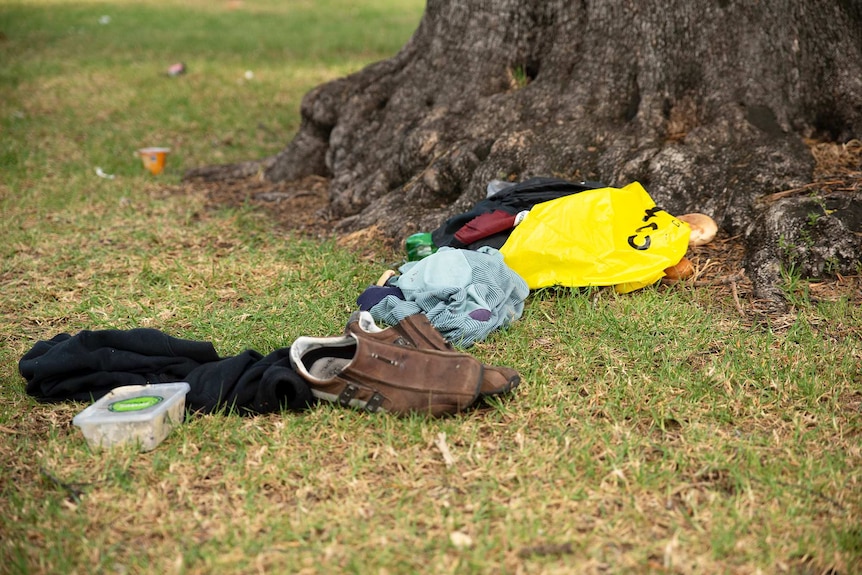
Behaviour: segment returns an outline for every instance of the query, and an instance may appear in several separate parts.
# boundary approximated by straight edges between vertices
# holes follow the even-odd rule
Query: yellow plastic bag
[[[556,285],[573,287],[616,285],[617,291],[624,293],[649,285],[664,276],[663,270],[678,263],[687,251],[690,229],[688,225],[659,208],[640,184],[635,182],[620,189],[610,187],[585,191],[535,205],[522,223],[517,226],[501,249],[507,265],[522,277],[531,289]]]

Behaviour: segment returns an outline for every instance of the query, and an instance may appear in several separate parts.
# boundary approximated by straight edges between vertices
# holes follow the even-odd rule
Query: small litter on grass
[[[113,180],[116,176],[112,174],[108,174],[103,171],[101,167],[96,167],[95,170],[97,176],[103,178]]]
[[[185,65],[183,62],[179,62],[173,64],[168,67],[167,72],[168,77],[176,77],[185,74],[187,70]]]
[[[437,435],[435,442],[436,447],[440,450],[442,456],[445,463],[447,467],[451,467],[455,462],[455,460],[451,453],[446,440],[446,434],[442,432]]]
[[[101,25],[105,25],[110,24],[112,18],[108,15],[104,15],[99,18],[99,24]]]
[[[157,147],[148,147],[137,150],[139,156],[140,155],[144,167],[154,175],[158,175],[163,171],[166,161],[166,157],[170,150],[169,148]]]
[[[450,541],[454,547],[460,550],[464,549],[468,549],[473,547],[474,543],[472,537],[460,531],[455,531],[450,534]]]

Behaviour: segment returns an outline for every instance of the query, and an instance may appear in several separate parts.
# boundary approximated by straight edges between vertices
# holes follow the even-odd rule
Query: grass
[[[285,234],[264,213],[248,208],[212,208],[202,194],[177,185],[185,168],[261,157],[278,152],[298,126],[299,99],[313,86],[395,53],[414,29],[424,5],[418,0],[201,2],[69,2],[32,0],[0,4],[0,204],[4,229],[0,259],[0,573],[261,573],[442,573],[853,573],[862,570],[862,314],[856,297],[815,298],[807,282],[788,276],[794,314],[756,322],[746,300],[742,316],[730,291],[721,287],[659,286],[623,296],[606,290],[543,289],[530,295],[522,320],[469,350],[486,362],[517,367],[525,380],[514,397],[493,402],[490,408],[442,420],[374,416],[325,405],[309,411],[247,418],[226,414],[192,417],[153,452],[90,452],[71,420],[83,404],[39,404],[26,395],[16,362],[36,341],[84,329],[153,327],[177,336],[213,342],[222,355],[288,346],[297,336],[338,334],[361,292],[398,253],[372,258],[338,247]],[[173,149],[164,175],[145,174],[133,150],[146,145],[167,145]],[[187,63],[188,75],[170,79],[163,73],[175,60]],[[97,178],[96,166],[116,179]]]

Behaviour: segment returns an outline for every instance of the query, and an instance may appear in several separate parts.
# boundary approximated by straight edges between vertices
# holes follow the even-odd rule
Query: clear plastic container
[[[126,386],[116,388],[78,414],[73,419],[73,424],[79,427],[91,448],[103,448],[132,443],[137,443],[141,451],[150,451],[160,444],[174,428],[182,423],[184,418],[185,398],[190,389],[189,383],[184,382],[176,383]]]

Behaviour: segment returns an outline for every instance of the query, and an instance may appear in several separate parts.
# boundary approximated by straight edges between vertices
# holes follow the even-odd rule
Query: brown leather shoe
[[[413,347],[420,349],[433,349],[445,351],[456,351],[453,347],[430,322],[425,314],[419,313],[407,317],[394,326],[384,329],[377,326],[371,314],[366,311],[356,311],[350,316],[345,329],[346,334],[352,333],[361,338],[365,337],[392,344]],[[480,389],[480,396],[498,395],[510,392],[520,384],[520,374],[512,368],[483,364],[484,372],[482,385]]]
[[[385,411],[400,415],[421,412],[437,416],[458,412],[471,406],[476,401],[483,378],[483,365],[470,355],[462,353],[394,345],[371,338],[358,338],[353,333],[342,336],[318,338],[314,337],[299,337],[290,348],[290,359],[294,368],[308,383],[313,395],[319,399],[371,411]]]

